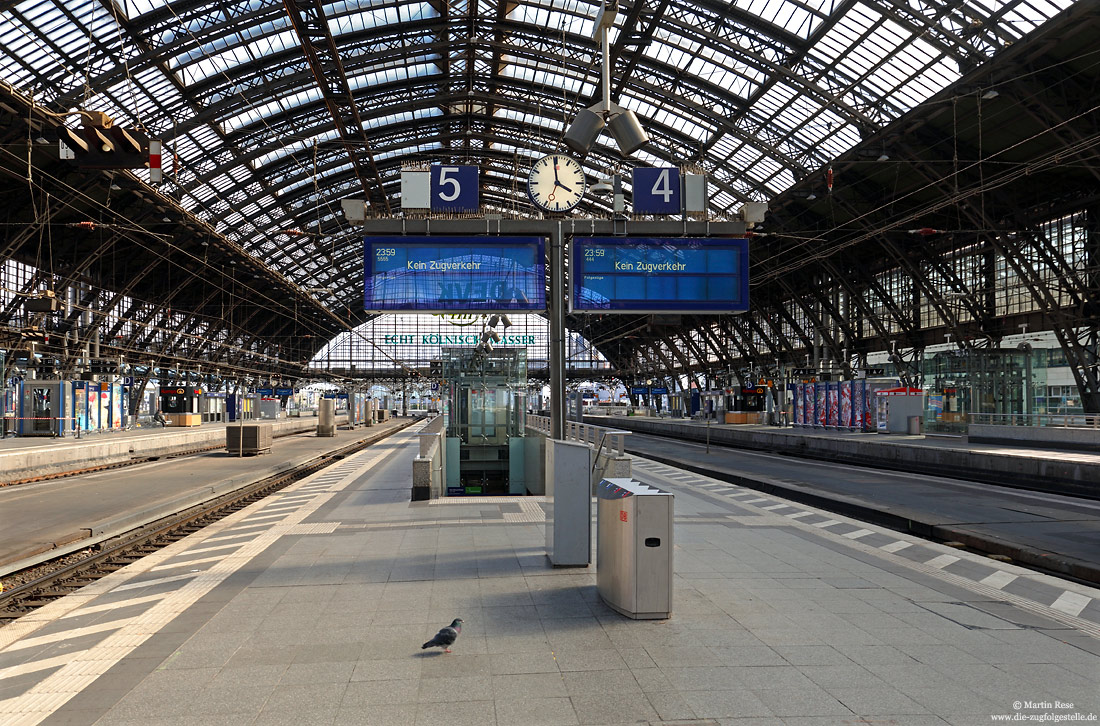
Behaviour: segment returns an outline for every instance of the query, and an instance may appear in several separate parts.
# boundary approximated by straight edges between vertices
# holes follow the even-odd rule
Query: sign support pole
[[[549,332],[550,402],[550,439],[564,439],[566,405],[565,396],[565,339],[564,314],[565,296],[564,273],[564,243],[561,222],[559,221],[550,227],[550,297],[548,301],[550,325]]]

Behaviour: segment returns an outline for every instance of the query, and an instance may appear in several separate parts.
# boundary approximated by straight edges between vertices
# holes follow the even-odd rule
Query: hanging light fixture
[[[608,34],[615,20],[618,8],[615,0],[608,0],[603,3],[594,25],[593,38],[600,41],[602,54],[602,99],[594,105],[580,111],[566,132],[563,141],[571,150],[581,156],[586,155],[602,130],[607,127],[623,156],[628,156],[650,140],[635,113],[612,102],[610,98],[610,58]]]

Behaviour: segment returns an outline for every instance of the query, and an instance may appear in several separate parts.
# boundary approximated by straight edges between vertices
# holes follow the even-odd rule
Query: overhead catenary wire
[[[157,247],[147,243],[137,234],[145,232],[144,228],[132,225],[117,225],[116,229],[128,237],[131,242],[165,261],[171,261],[163,248],[167,248],[186,255],[190,260],[197,262],[205,268],[221,273],[220,269],[181,246],[177,245],[168,238],[161,235]],[[73,194],[73,198],[94,205],[111,214],[117,214],[91,196],[55,177],[49,177],[52,182],[67,189]],[[250,288],[249,300],[258,298],[272,305],[272,310],[281,308],[286,304],[267,293]],[[362,337],[350,320],[345,320],[322,304],[321,309],[341,326],[354,335]],[[368,343],[375,346],[398,367],[405,369],[411,374],[420,375],[401,361],[395,358],[373,341],[367,340]],[[331,335],[331,331],[310,320],[307,328],[320,337]],[[221,285],[215,285],[215,288],[228,293],[231,298],[243,299],[234,290],[227,290]],[[261,261],[243,254],[258,267],[267,268]],[[268,274],[278,277],[283,277],[271,269],[267,269]],[[65,200],[66,206],[73,207],[72,202]],[[7,149],[0,149],[4,153],[12,155]],[[298,287],[288,281],[289,286]]]

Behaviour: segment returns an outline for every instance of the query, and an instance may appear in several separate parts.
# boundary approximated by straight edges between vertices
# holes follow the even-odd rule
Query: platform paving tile
[[[573,696],[571,701],[580,724],[596,724],[650,722],[658,719],[659,715],[647,698],[639,694],[610,692],[597,695]]]
[[[772,717],[777,715],[749,689],[738,689],[679,692],[685,704],[694,713],[696,718],[711,718]]]
[[[340,707],[337,711],[332,726],[409,726],[416,723],[417,707],[415,703],[391,705],[375,705],[365,709],[358,707]]]
[[[581,724],[571,699],[562,697],[560,698],[523,698],[499,699],[495,701],[495,723],[499,726],[570,726]],[[447,721],[422,722],[426,724],[452,723],[447,715]],[[418,713],[418,724],[421,723]]]

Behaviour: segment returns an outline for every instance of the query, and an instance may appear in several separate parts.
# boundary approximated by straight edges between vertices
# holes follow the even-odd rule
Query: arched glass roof
[[[481,169],[481,203],[490,211],[531,214],[522,181],[533,159],[560,147],[561,134],[578,111],[600,96],[599,54],[591,32],[600,4],[575,0],[510,1],[252,0],[213,2],[206,0],[25,0],[0,3],[0,77],[54,111],[83,109],[107,112],[119,126],[146,126],[174,159],[160,190],[302,286],[334,286],[354,301],[359,243],[340,215],[339,198],[367,195],[379,210],[400,208],[399,172],[402,166],[437,162],[477,164]],[[648,0],[620,7],[611,35],[612,99],[638,114],[652,141],[625,160],[605,135],[584,161],[590,177],[637,165],[693,163],[710,173],[711,210],[729,215],[745,201],[770,199],[944,88],[1066,7],[1072,0],[875,0]],[[580,212],[602,210],[605,201],[589,196]]]

